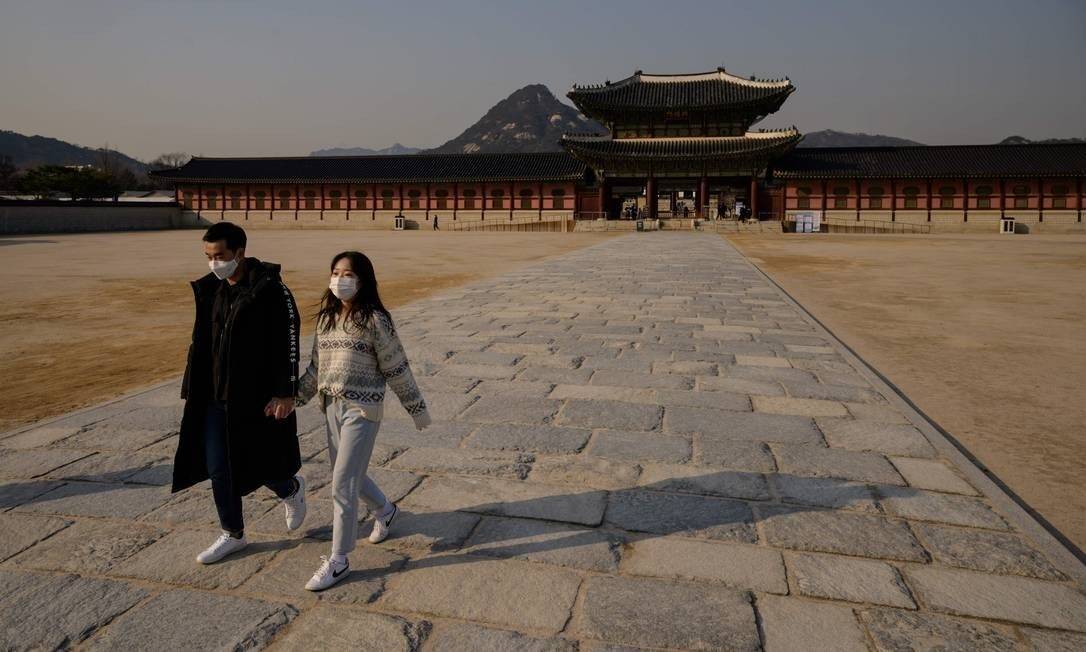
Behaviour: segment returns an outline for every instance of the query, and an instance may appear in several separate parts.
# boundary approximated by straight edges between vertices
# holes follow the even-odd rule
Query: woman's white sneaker
[[[298,485],[297,489],[294,494],[284,499],[286,524],[289,531],[297,530],[304,521],[307,511],[307,506],[305,498],[305,482],[303,476],[297,475],[294,478]]]
[[[350,573],[349,561],[340,564],[326,556],[321,556],[322,564],[305,586],[306,589],[312,591],[320,591],[331,587],[346,577]]]
[[[219,561],[227,556],[243,549],[247,546],[248,542],[244,535],[240,538],[236,538],[227,532],[223,532],[213,544],[197,556],[197,562],[204,564],[211,564]]]
[[[368,540],[372,543],[379,543],[385,540],[389,534],[391,525],[394,519],[398,514],[398,507],[394,504],[391,512],[384,516],[375,516],[373,528]]]

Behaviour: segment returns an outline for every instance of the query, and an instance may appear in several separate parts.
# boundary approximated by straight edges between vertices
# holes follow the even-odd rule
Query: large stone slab
[[[453,622],[436,627],[426,641],[427,650],[434,652],[458,652],[469,650],[476,652],[503,652],[513,650],[520,652],[578,652],[579,648],[576,642],[561,638],[543,639],[528,636],[517,632],[488,628],[470,624]]]
[[[903,423],[881,423],[876,421],[832,418],[818,419],[818,423],[831,446],[854,450],[882,452],[888,454],[927,458],[935,457],[935,450],[921,432],[911,425]]]
[[[943,526],[923,523],[914,523],[913,528],[937,562],[973,570],[1004,574],[1011,574],[1058,581],[1067,579],[1065,575],[1053,566],[1040,552],[1026,544],[1019,536],[1006,533],[984,530]]]
[[[782,501],[792,503],[837,509],[846,509],[878,513],[873,491],[865,484],[828,478],[803,477],[777,473],[769,476]]]
[[[71,521],[53,517],[44,517],[10,513],[0,514],[0,532],[4,532],[0,539],[0,562],[26,549],[70,525]]]
[[[133,519],[145,514],[167,502],[170,498],[169,489],[165,487],[103,483],[73,482],[58,488],[23,505],[18,509],[30,512],[65,515],[122,518]]]
[[[650,431],[658,429],[663,411],[659,406],[635,404],[617,401],[603,401],[567,400],[557,418],[556,423],[560,425],[585,428],[604,428],[618,430]]]
[[[124,583],[65,575],[55,576],[0,570],[0,647],[9,650],[67,649],[87,639],[147,596],[147,590]]]
[[[727,588],[645,579],[618,577],[591,577],[586,580],[583,605],[574,626],[579,636],[625,645],[698,650],[759,650],[760,642],[749,594]]]
[[[704,439],[714,439],[822,445],[821,434],[811,419],[798,416],[764,414],[676,407],[669,409],[665,419],[665,429],[677,433],[700,433]]]
[[[905,523],[876,516],[849,512],[816,510],[811,508],[759,506],[759,514],[763,532],[771,545],[799,550],[845,554],[857,556],[922,562],[927,560],[927,555]]]
[[[16,450],[0,449],[0,478],[10,478],[29,479],[44,475],[82,458],[92,455],[94,451],[57,448],[34,448],[36,449]]]
[[[325,541],[301,540],[277,555],[274,561],[265,565],[254,575],[245,581],[241,591],[247,594],[296,603],[306,603],[316,599],[318,595],[306,590],[305,584],[322,563],[321,556],[331,554],[331,545]],[[362,544],[349,555],[351,570],[350,575],[330,589],[320,593],[319,598],[324,601],[364,604],[372,602],[383,591],[385,579],[403,566],[405,559],[402,555],[369,544]]]
[[[552,426],[500,424],[485,424],[476,429],[464,443],[466,447],[476,448],[551,453],[575,453],[581,450],[588,441],[591,431],[586,429],[563,428]]]
[[[645,432],[601,430],[596,431],[585,450],[586,455],[630,461],[649,461],[681,463],[689,460],[692,452],[689,439],[681,436],[663,435],[658,432]]]
[[[777,459],[778,467],[782,472],[803,476],[840,479],[883,484],[905,484],[903,479],[885,457],[880,454],[814,446],[798,446],[774,445],[772,449]]]
[[[138,474],[156,465],[166,464],[170,461],[161,455],[130,451],[123,452],[98,452],[48,473],[48,477],[65,480],[83,480],[97,482],[119,482],[128,481]]]
[[[528,477],[529,481],[611,490],[635,487],[642,468],[634,462],[587,456],[563,455],[559,456],[537,458]]]
[[[506,424],[511,423],[534,424],[545,424],[551,422],[561,405],[560,401],[550,399],[529,397],[513,394],[485,396],[470,406],[462,415],[462,420],[478,422]]]
[[[789,591],[780,552],[766,548],[687,539],[673,536],[639,539],[632,543],[622,557],[621,570],[626,574],[722,583],[730,586],[764,592],[784,594]]]
[[[1008,527],[1004,520],[982,501],[971,497],[930,492],[904,487],[880,487],[881,503],[888,512],[909,519],[932,521],[964,526],[1006,530]]]
[[[112,522],[82,520],[24,552],[10,562],[16,567],[97,575],[105,574],[119,564],[165,535],[167,531],[157,527],[136,523],[119,524]]]
[[[259,570],[272,558],[283,544],[258,541],[251,536],[249,546],[215,564],[205,565],[196,561],[196,556],[216,539],[220,531],[176,531],[152,544],[110,570],[111,575],[144,579],[162,583],[206,589],[235,589]]]
[[[877,650],[889,652],[911,652],[921,645],[927,650],[980,650],[996,652],[1011,652],[1021,650],[1020,644],[1009,627],[990,623],[953,618],[928,612],[914,612],[885,609],[872,609],[861,612],[861,617]]]
[[[430,477],[404,501],[404,507],[422,506],[437,510],[454,510],[504,516],[550,520],[594,526],[602,521],[606,498],[605,492],[542,484],[505,480],[476,478]]]
[[[599,530],[525,519],[501,519],[486,517],[476,528],[463,548],[465,552],[499,558],[513,558],[605,573],[614,573],[618,566],[617,541]]]
[[[932,566],[922,567],[909,567],[905,571],[910,585],[916,592],[921,602],[931,609],[952,614],[1009,621],[1053,628],[1086,632],[1086,595],[1072,586],[1020,577],[994,575]]]
[[[645,532],[664,535],[671,534],[682,534],[695,537],[751,543],[758,541],[751,510],[747,503],[692,495],[669,494],[652,491],[633,490],[612,492],[609,497],[606,520],[609,525],[633,532]]]
[[[813,602],[778,596],[764,596],[759,598],[757,606],[764,633],[766,652],[796,652],[810,650],[832,650],[836,652],[860,652],[868,649],[862,633],[851,609],[834,604]]]
[[[294,607],[237,597],[200,592],[175,590],[159,594],[117,620],[101,635],[88,642],[88,648],[94,650],[140,649],[152,644],[158,649],[254,649],[266,646],[280,629],[292,620],[298,613]]]
[[[63,485],[60,481],[38,479],[36,480],[14,480],[0,483],[0,510],[9,510],[18,506],[27,504],[55,489]]]
[[[610,386],[599,384],[587,385],[559,384],[550,393],[549,398],[563,400],[569,399],[582,400],[606,400],[648,404],[657,404],[657,390],[630,387]]]
[[[1078,634],[1073,632],[1020,628],[1024,635],[1036,652],[1079,652],[1086,648],[1086,634]]]
[[[331,650],[378,650],[390,652],[415,652],[424,636],[428,626],[428,622],[412,623],[401,618],[324,605],[306,611],[292,623],[289,629],[275,640],[275,649],[284,651],[309,652],[314,649],[314,643],[318,640],[321,647]]]
[[[492,561],[457,555],[430,557],[410,565],[390,579],[386,591],[377,604],[384,609],[420,613],[551,633],[558,633],[566,624],[581,582],[580,576],[568,571],[541,565],[510,561]],[[485,599],[465,599],[466,596],[485,596]]]
[[[948,466],[939,460],[918,459],[909,457],[891,457],[891,461],[910,486],[927,490],[976,496],[980,493]]]
[[[895,568],[884,562],[833,555],[790,554],[786,557],[794,582],[800,594],[808,596],[853,602],[875,604],[915,609],[915,604]]]
[[[409,421],[384,420],[381,425],[378,434],[378,445],[390,446],[397,450],[407,447],[436,447],[457,448],[462,440],[475,428],[476,424],[446,421],[433,423],[423,431],[418,431],[413,422]],[[376,466],[382,463],[372,459],[371,464]]]
[[[691,462],[698,464],[747,471],[768,473],[776,470],[776,464],[767,446],[761,442],[735,441],[728,440],[703,438],[699,435],[694,435],[694,454]]]
[[[411,448],[389,462],[389,468],[424,473],[458,474],[465,475],[482,475],[495,477],[524,479],[527,475],[534,457],[524,453],[510,453],[499,451],[432,448]]]
[[[644,465],[639,481],[640,486],[654,490],[759,500],[769,499],[768,488],[763,474],[727,470],[714,467],[687,465],[649,463]]]
[[[481,518],[475,514],[451,511],[421,511],[417,508],[410,511],[404,507],[397,517],[388,539],[381,545],[410,553],[419,551],[436,552],[458,549],[469,536]],[[372,520],[359,530],[359,539],[367,539],[372,529]],[[330,538],[330,531],[322,536]]]

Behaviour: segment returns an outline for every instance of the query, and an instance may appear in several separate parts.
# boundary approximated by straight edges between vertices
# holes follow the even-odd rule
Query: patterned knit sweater
[[[296,403],[302,406],[319,393],[324,396],[342,398],[362,406],[367,419],[380,421],[385,392],[386,382],[396,394],[404,408],[420,429],[430,424],[430,417],[425,402],[413,376],[405,351],[398,337],[392,320],[388,315],[377,312],[363,330],[348,320],[340,319],[336,326],[315,336],[310,363],[300,381]]]

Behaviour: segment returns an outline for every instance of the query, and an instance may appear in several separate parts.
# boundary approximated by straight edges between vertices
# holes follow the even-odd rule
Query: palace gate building
[[[762,219],[787,221],[798,213],[817,211],[828,221],[925,223],[937,231],[995,231],[1001,217],[1012,217],[1038,231],[1082,231],[1086,144],[969,145],[890,147],[796,148],[803,136],[794,128],[756,131],[752,126],[779,109],[796,88],[788,79],[765,80],[739,77],[719,68],[708,73],[667,75],[637,73],[617,82],[573,86],[567,96],[586,115],[602,123],[608,133],[566,134],[559,143],[564,151],[545,153],[321,157],[195,158],[180,168],[152,173],[175,183],[177,202],[204,221],[230,220],[253,227],[311,228],[315,227],[388,229],[397,215],[424,229],[434,221],[520,221],[576,218],[577,229],[636,214],[679,226],[698,218],[732,217],[741,211]]]

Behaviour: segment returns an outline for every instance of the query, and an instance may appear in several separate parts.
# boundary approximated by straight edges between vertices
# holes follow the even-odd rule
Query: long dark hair
[[[348,317],[359,329],[363,329],[379,313],[390,316],[379,296],[376,277],[373,265],[367,256],[357,251],[348,251],[337,254],[331,261],[330,272],[334,269],[339,261],[345,258],[349,261],[351,269],[358,279],[358,291],[351,301],[351,308]],[[326,333],[336,326],[344,303],[332,293],[330,289],[326,289],[323,295],[316,316],[318,329]]]

